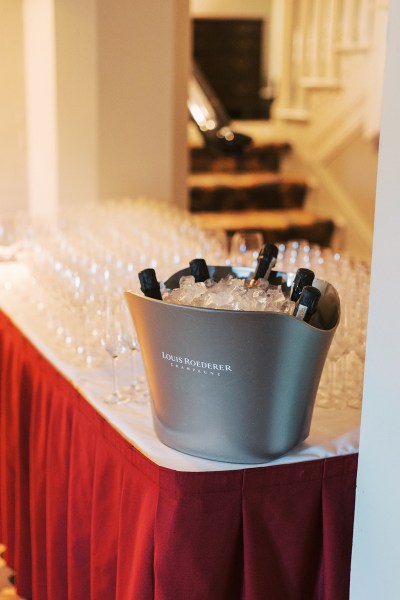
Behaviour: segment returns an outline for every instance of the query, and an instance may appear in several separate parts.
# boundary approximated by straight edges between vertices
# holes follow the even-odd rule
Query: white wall
[[[377,171],[378,157],[377,146],[373,143],[365,138],[361,133],[353,139],[328,161],[326,165],[332,175],[336,180],[346,191],[351,199],[354,210],[363,218],[365,225],[370,233],[371,242],[373,237]]]
[[[399,568],[400,552],[400,456],[399,449],[400,415],[399,370],[400,360],[399,344],[400,336],[400,321],[398,307],[400,291],[399,268],[400,254],[398,242],[399,237],[400,207],[399,199],[400,177],[398,150],[400,135],[400,120],[397,115],[400,104],[400,3],[392,1],[389,5],[388,37],[382,113],[372,269],[371,291],[361,432],[351,583],[351,600],[397,600],[400,596],[400,572]]]
[[[138,193],[167,199],[182,205],[186,204],[187,144],[187,83],[189,64],[189,16],[187,0],[118,0],[101,0],[98,4],[98,57],[99,73],[98,84],[99,118],[98,123],[99,145],[99,184],[101,197]]]
[[[60,0],[54,3],[55,53],[57,108],[56,122],[58,142],[58,194],[60,205],[79,205],[96,202],[98,198],[98,111],[97,20],[96,8],[97,0]]]
[[[118,3],[106,0],[0,0],[0,212],[29,208],[32,214],[53,215],[59,205],[81,205],[106,197],[147,195],[187,205],[187,77],[189,65],[189,0],[122,0]]]

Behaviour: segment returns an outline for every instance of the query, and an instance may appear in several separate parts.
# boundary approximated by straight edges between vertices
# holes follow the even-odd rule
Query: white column
[[[55,61],[54,0],[24,0],[24,8],[25,89],[26,109],[27,144],[28,198],[29,209],[32,215],[50,217],[55,215],[58,203],[58,156],[56,72]]]
[[[400,259],[399,239],[400,207],[399,201],[400,175],[398,153],[400,134],[400,122],[397,109],[400,105],[400,56],[399,52],[400,2],[389,2],[387,48],[382,110],[380,148],[377,189],[371,287],[364,394],[362,418],[351,580],[351,600],[400,599],[400,520],[399,516],[400,498],[400,395],[399,376],[400,354],[399,346],[400,334],[400,314],[398,308],[400,293],[399,263]]]

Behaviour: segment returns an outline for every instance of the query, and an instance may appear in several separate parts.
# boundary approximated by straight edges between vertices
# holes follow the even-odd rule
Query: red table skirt
[[[57,372],[8,319],[0,312],[0,538],[7,546],[6,560],[15,570],[18,593],[27,598],[57,600],[236,600],[343,600],[348,598],[357,458],[356,454],[294,464],[218,472],[180,472],[160,467],[145,457],[108,424],[61,374]]]

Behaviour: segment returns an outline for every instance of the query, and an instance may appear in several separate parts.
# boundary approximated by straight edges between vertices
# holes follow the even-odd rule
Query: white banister
[[[309,120],[310,89],[338,89],[340,85],[340,52],[357,52],[369,50],[371,42],[373,17],[372,0],[284,0],[283,18],[284,22],[281,51],[282,57],[282,74],[279,93],[274,109],[274,117],[284,119]]]
[[[374,7],[371,0],[360,0],[359,11],[358,15],[359,31],[359,44],[364,47],[370,45],[372,36],[373,12]]]
[[[339,0],[339,20],[340,24],[337,45],[337,50],[349,52],[363,51],[369,48],[371,41],[372,31],[374,2],[370,0]]]
[[[338,79],[337,56],[335,49],[335,45],[338,25],[337,20],[337,0],[313,0],[312,11],[307,11],[308,22],[304,32],[309,39],[306,43],[309,52],[307,64],[302,74],[300,82],[303,87],[312,88],[327,88],[338,87]],[[304,2],[300,3],[304,6]]]
[[[355,16],[357,5],[356,7],[357,0],[342,0],[342,12],[343,16],[342,21],[341,44],[345,47],[351,47],[354,45],[356,38],[356,33],[357,25]]]
[[[331,0],[327,1],[328,7],[326,10],[325,29],[327,48],[325,72],[328,79],[336,80],[338,76],[338,61],[335,49],[338,25],[338,4],[337,0]]]
[[[282,57],[282,71],[277,102],[274,108],[275,118],[301,120],[308,120],[308,113],[306,105],[305,91],[299,83],[306,59],[306,52],[304,32],[307,23],[306,16],[308,0],[303,0],[299,3],[298,0],[284,0],[283,21],[283,30],[281,51]]]
[[[323,8],[322,4],[323,0],[314,0],[313,19],[312,27],[313,39],[311,46],[312,50],[311,65],[311,75],[317,77],[324,77],[323,69],[324,57],[326,51],[325,46],[323,19]]]

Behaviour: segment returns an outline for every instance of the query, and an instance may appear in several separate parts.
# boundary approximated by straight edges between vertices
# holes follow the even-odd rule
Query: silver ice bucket
[[[184,453],[225,462],[252,463],[267,462],[285,453],[308,437],[315,399],[324,363],[340,317],[340,304],[337,292],[329,282],[323,292],[311,325],[289,315],[269,312],[242,312],[175,305],[148,298],[133,292],[124,293],[137,332],[150,391],[153,421],[156,434],[163,443]],[[229,273],[242,277],[250,277],[250,269],[209,266],[210,276],[217,280]],[[289,293],[287,273],[274,271],[271,277]],[[165,284],[170,288],[178,287],[180,276],[189,274],[188,268],[173,275]]]

